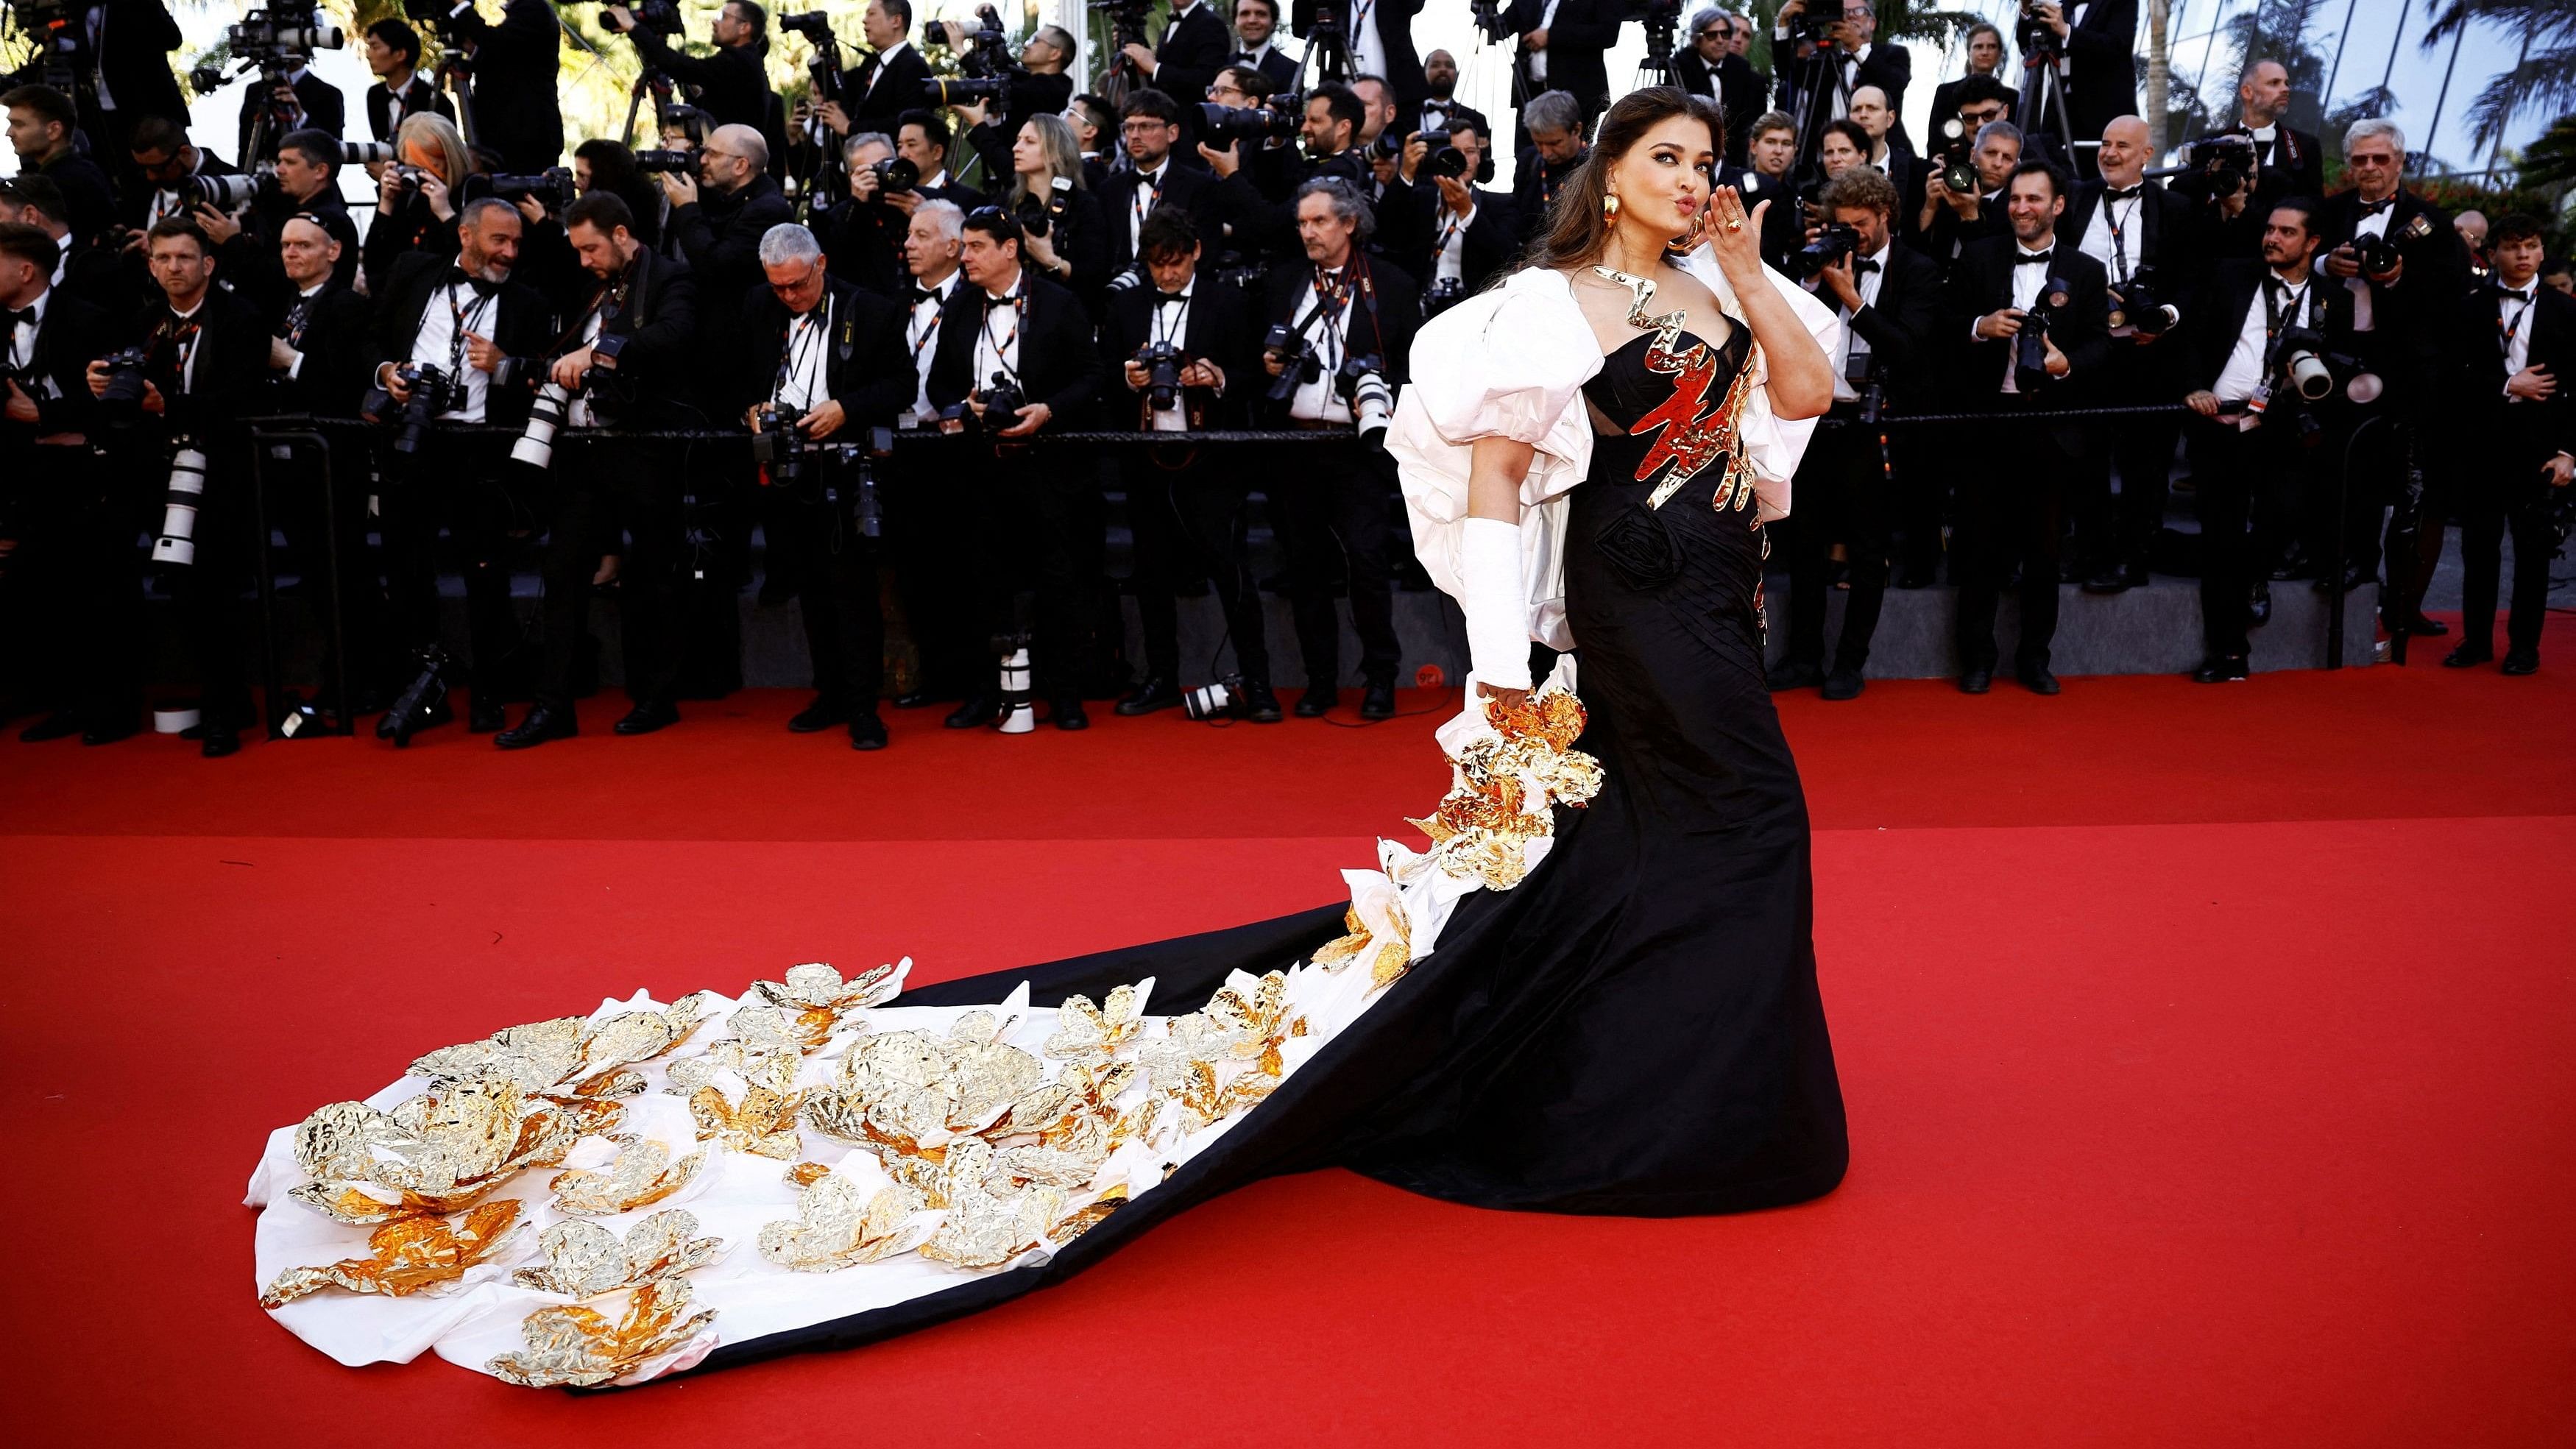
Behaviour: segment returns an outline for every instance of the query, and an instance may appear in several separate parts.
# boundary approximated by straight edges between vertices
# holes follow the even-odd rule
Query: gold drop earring
[[[1620,203],[1618,197],[1614,194],[1606,194],[1603,204],[1603,215],[1605,223],[1615,223],[1620,209]]]

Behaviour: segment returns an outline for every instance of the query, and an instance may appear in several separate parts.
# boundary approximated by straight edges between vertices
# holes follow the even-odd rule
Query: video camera
[[[475,174],[467,177],[459,197],[460,204],[488,196],[515,202],[523,197],[534,197],[550,211],[559,214],[570,207],[577,198],[578,190],[573,173],[568,168],[554,167],[535,174]]]
[[[676,0],[635,0],[626,6],[634,18],[634,28],[665,36],[678,36],[682,31],[682,17]],[[602,11],[601,22],[603,27],[617,33],[623,33],[629,28],[607,13],[626,0],[596,0]]]
[[[1802,280],[1813,277],[1857,252],[1860,242],[1859,230],[1846,223],[1832,222],[1824,225],[1816,238],[1788,257],[1785,270],[1792,278]]]
[[[2180,165],[2148,170],[2142,174],[2150,178],[2180,176],[2196,177],[2213,201],[2232,197],[2251,187],[2258,163],[2257,147],[2251,137],[2233,132],[2201,138],[2184,147]]]
[[[1646,50],[1639,66],[1640,72],[1659,76],[1667,85],[1674,81],[1673,59],[1677,28],[1680,17],[1680,0],[1643,0],[1636,17],[1642,25]]]
[[[2042,4],[2057,5],[2060,0],[2022,0],[2016,27],[2016,45],[2026,64],[2044,61],[2054,61],[2062,56],[2065,43],[2052,28],[2037,17],[2037,11]]]
[[[317,7],[309,5],[297,7],[252,8],[241,22],[226,27],[226,43],[231,56],[266,68],[293,69],[294,65],[309,59],[312,51],[345,47],[345,32],[321,19]]]
[[[956,47],[960,69],[967,76],[981,78],[1008,77],[1025,73],[1012,53],[1008,36],[993,4],[977,6],[974,30],[964,30]]]
[[[828,12],[819,9],[812,11],[780,14],[776,20],[781,32],[801,35],[817,50],[836,48],[839,41],[832,28]]]

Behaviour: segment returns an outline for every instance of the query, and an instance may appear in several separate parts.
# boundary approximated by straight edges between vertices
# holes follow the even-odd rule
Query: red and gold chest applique
[[[1650,481],[1660,469],[1665,473],[1649,498],[1649,507],[1659,509],[1672,495],[1711,465],[1723,459],[1725,465],[1712,500],[1717,511],[1749,509],[1755,495],[1753,474],[1739,444],[1738,429],[1753,374],[1749,366],[1738,369],[1722,398],[1712,407],[1707,396],[1715,382],[1720,358],[1705,341],[1682,342],[1685,313],[1681,308],[1653,317],[1645,311],[1655,291],[1655,281],[1596,265],[1594,273],[1630,289],[1633,299],[1626,319],[1632,326],[1654,332],[1645,360],[1649,371],[1676,379],[1671,396],[1628,429],[1631,436],[1657,435],[1635,474],[1637,482]]]

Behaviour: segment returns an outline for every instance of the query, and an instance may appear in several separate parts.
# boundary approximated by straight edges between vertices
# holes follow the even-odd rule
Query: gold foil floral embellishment
[[[767,1223],[759,1232],[758,1247],[763,1259],[796,1272],[820,1273],[878,1260],[912,1250],[922,1240],[919,1231],[907,1231],[907,1220],[928,1205],[920,1190],[896,1183],[863,1198],[863,1188],[846,1175],[827,1172],[802,1191],[797,1202],[798,1220]]]
[[[1434,842],[1428,856],[1444,873],[1495,889],[1510,889],[1527,874],[1532,843],[1553,837],[1552,804],[1581,807],[1597,793],[1601,780],[1598,759],[1570,748],[1584,726],[1581,703],[1564,690],[1551,690],[1516,705],[1485,699],[1485,714],[1496,735],[1475,740],[1456,753],[1452,788],[1430,818],[1410,820]]]
[[[502,1199],[470,1209],[454,1227],[441,1217],[410,1217],[381,1225],[368,1238],[368,1256],[316,1267],[291,1268],[280,1274],[260,1296],[261,1307],[272,1309],[332,1286],[356,1293],[401,1297],[461,1277],[467,1269],[494,1256],[519,1231],[520,1200]]]
[[[407,1075],[426,1078],[436,1083],[496,1074],[508,1077],[528,1092],[542,1091],[580,1068],[581,1035],[587,1019],[575,1016],[509,1027],[478,1041],[446,1047],[419,1057],[407,1070]]]
[[[513,1077],[497,1074],[443,1082],[381,1114],[361,1103],[332,1103],[309,1117],[296,1134],[298,1164],[316,1180],[291,1189],[292,1198],[335,1220],[361,1226],[458,1211],[484,1196],[522,1168],[558,1163],[584,1131],[584,1118],[541,1099],[531,1106]]]
[[[1047,1240],[1048,1233],[1064,1215],[1065,1193],[1056,1187],[1041,1185],[1016,1190],[995,1167],[995,1154],[987,1144],[971,1138],[952,1147],[943,1165],[937,1205],[947,1209],[937,1229],[917,1249],[921,1256],[967,1270],[997,1267]]]
[[[830,1173],[831,1169],[828,1164],[812,1161],[804,1161],[792,1165],[782,1176],[783,1180],[791,1186],[802,1189],[811,1186]]]
[[[1131,1041],[1141,1029],[1144,998],[1135,985],[1121,985],[1110,992],[1097,1006],[1086,995],[1069,996],[1058,1009],[1058,1029],[1041,1047],[1045,1056],[1058,1060],[1095,1063],[1105,1061]]]
[[[517,1270],[511,1280],[519,1287],[574,1298],[587,1298],[690,1272],[713,1261],[722,1252],[721,1238],[692,1238],[698,1219],[682,1209],[652,1214],[633,1226],[622,1242],[614,1232],[590,1222],[564,1221],[548,1226],[537,1239],[545,1264]]]
[[[899,963],[877,967],[846,980],[828,963],[806,963],[788,969],[784,983],[757,979],[752,986],[768,1003],[796,1016],[805,1030],[821,1029],[826,1036],[864,1009],[895,998],[911,963],[908,957]]]
[[[557,1173],[549,1182],[556,1210],[577,1217],[613,1216],[663,1201],[687,1186],[703,1167],[707,1155],[702,1151],[690,1153],[674,1162],[670,1148],[661,1142],[626,1133],[611,1138],[619,1153],[607,1170],[573,1168]]]
[[[718,1087],[703,1087],[690,1096],[688,1104],[700,1141],[713,1140],[724,1148],[793,1162],[801,1155],[801,1139],[795,1124],[802,1096],[755,1085],[747,1088],[739,1104],[731,1102]]]
[[[1058,1245],[1069,1243],[1130,1200],[1127,1184],[1121,1183],[1109,1188],[1092,1201],[1069,1215],[1049,1230],[1048,1237]]]
[[[711,1311],[682,1319],[693,1292],[687,1278],[660,1278],[632,1291],[621,1318],[614,1321],[601,1312],[581,1305],[552,1306],[533,1313],[521,1325],[526,1350],[493,1358],[486,1367],[498,1378],[524,1387],[593,1386],[632,1375],[660,1359],[675,1358],[690,1350],[717,1316]]]

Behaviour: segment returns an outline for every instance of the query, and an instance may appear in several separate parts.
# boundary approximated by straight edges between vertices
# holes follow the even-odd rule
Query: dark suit
[[[756,175],[735,193],[711,195],[701,189],[700,201],[673,208],[667,222],[669,245],[664,249],[685,259],[696,276],[696,287],[705,318],[730,317],[751,289],[766,282],[758,257],[759,242],[771,227],[794,220],[794,208],[775,180],[765,175]]]
[[[1525,94],[1534,95],[1546,90],[1564,90],[1575,96],[1588,122],[1608,105],[1610,89],[1605,60],[1606,51],[1617,44],[1617,32],[1627,17],[1627,7],[1616,0],[1560,0],[1553,23],[1543,26],[1547,0],[1515,0],[1506,13],[1506,21],[1514,33],[1523,37],[1543,28],[1548,32],[1545,81],[1532,78],[1529,61],[1536,53],[1521,45],[1515,58],[1515,73]]]
[[[565,144],[556,91],[560,33],[548,0],[507,0],[503,18],[496,26],[484,21],[470,6],[457,11],[447,23],[455,40],[473,46],[474,73],[469,101],[473,143],[495,151],[509,172],[528,173],[558,164]]]
[[[1165,205],[1177,206],[1188,212],[1203,248],[1203,261],[1226,249],[1225,223],[1234,215],[1236,196],[1209,171],[1180,165],[1176,153],[1152,184],[1141,171],[1131,168],[1113,171],[1100,191],[1099,202],[1107,242],[1106,265],[1111,276],[1135,264],[1134,237],[1143,216]],[[1147,193],[1140,205],[1139,192]]]
[[[2025,672],[2046,667],[2058,613],[2063,479],[2078,472],[2088,443],[2080,426],[2015,426],[2004,445],[1972,456],[1958,474],[1958,520],[1952,569],[1959,585],[1958,646],[1962,669],[1993,668],[1998,658],[1993,626],[2001,585],[2017,558],[2021,568],[2021,636],[2016,665]],[[1990,237],[1965,247],[1949,278],[1941,334],[1954,347],[1960,385],[1971,400],[2012,411],[2045,410],[2088,400],[2108,357],[2104,270],[2060,231],[2045,275],[2064,284],[2065,302],[2053,302],[2054,285],[2044,285],[2039,296],[2056,310],[2049,336],[2070,363],[2067,376],[2042,382],[2034,390],[2008,394],[2001,389],[2015,350],[2008,340],[1970,340],[1974,320],[2013,304],[2018,243],[2009,237]]]
[[[1006,442],[989,443],[991,464],[975,489],[973,531],[985,632],[998,637],[1035,631],[1036,688],[1058,703],[1079,699],[1092,671],[1096,580],[1083,569],[1098,544],[1078,531],[1097,516],[1096,474],[1040,460]],[[977,375],[975,348],[989,321],[997,341],[1018,327],[1018,384],[1028,401],[1049,407],[1048,430],[1061,431],[1085,425],[1102,393],[1102,370],[1087,315],[1071,292],[1022,272],[1019,308],[996,306],[988,319],[984,289],[962,282],[946,304],[926,389],[934,408],[951,408],[988,389],[992,378]],[[989,672],[976,686],[979,692],[995,689]],[[1021,596],[1034,593],[1034,610],[1022,609]]]
[[[1253,66],[1269,80],[1275,92],[1293,89],[1299,72],[1299,63],[1286,56],[1277,46],[1275,42],[1266,46]],[[1249,52],[1239,52],[1230,58],[1229,64],[1241,65],[1246,63]]]
[[[245,89],[240,108],[236,154],[247,164],[253,160],[273,160],[278,144],[291,129],[317,129],[339,138],[345,126],[345,101],[340,91],[307,68],[291,84],[304,118],[294,127],[261,129],[262,116],[268,102],[268,92],[258,80]],[[257,156],[252,155],[254,138],[258,141]]]
[[[1937,143],[1942,123],[1957,117],[1959,103],[1958,97],[1967,77],[1942,83],[1934,89],[1928,122],[1933,130],[1932,140]],[[2019,90],[2007,84],[2002,87],[2005,113],[2008,117],[2018,113]],[[2000,82],[2006,80],[2009,72],[1999,70],[1994,77]]]
[[[175,198],[164,200],[164,190],[147,182],[137,182],[125,187],[115,206],[117,224],[138,231],[146,230],[151,223],[156,203],[162,205],[164,214],[193,210],[193,206],[181,207],[170,204]],[[239,168],[200,148],[198,161],[190,175],[196,177],[226,177],[240,174]]]
[[[2548,484],[2540,470],[2553,456],[2576,448],[2576,307],[2576,300],[2535,281],[2536,295],[2527,312],[2504,296],[2500,284],[2478,288],[2457,306],[2458,403],[2451,433],[2468,454],[2462,479],[2463,645],[2490,647],[2501,571],[2501,540],[2510,529],[2515,559],[2507,633],[2509,651],[2536,657],[2547,611],[2550,567],[2557,542],[2549,515],[2568,493]],[[2528,346],[2524,366],[2548,371],[2560,384],[2548,399],[2537,401],[2507,398],[2504,323],[2510,318]]]
[[[1195,141],[1196,107],[1219,72],[1230,63],[1234,45],[1226,22],[1218,16],[1209,0],[1197,0],[1168,24],[1155,45],[1156,68],[1150,85],[1181,103],[1184,113],[1184,150]]]
[[[298,444],[290,458],[270,461],[266,478],[266,514],[286,539],[289,569],[306,580],[319,580],[326,563],[321,552],[327,527],[336,526],[335,552],[339,562],[338,601],[346,655],[363,694],[387,683],[399,662],[394,650],[386,601],[368,545],[366,457],[349,435],[336,436],[328,472]],[[333,419],[358,418],[376,360],[373,306],[343,280],[329,279],[308,299],[281,275],[263,307],[271,332],[301,354],[291,373],[274,370],[264,411]],[[310,596],[318,606],[329,597],[317,584]]]
[[[63,218],[73,239],[86,243],[99,242],[116,216],[115,190],[105,171],[87,156],[68,150],[39,168],[39,172],[62,188],[67,215]]]
[[[23,682],[27,702],[72,715],[86,728],[118,733],[135,727],[142,707],[144,603],[139,532],[158,523],[161,495],[125,470],[99,466],[95,449],[105,441],[95,399],[85,381],[88,365],[126,340],[125,322],[75,297],[53,290],[44,299],[31,353],[13,356],[14,327],[0,327],[0,361],[17,360],[16,381],[38,406],[33,425],[0,418],[0,513],[17,548],[0,571],[0,677]],[[72,443],[38,444],[38,437],[76,435]]]
[[[428,74],[415,72],[402,94],[401,119],[417,114],[436,114],[453,122],[456,118],[453,101],[435,85]],[[394,115],[392,98],[385,84],[380,81],[368,88],[362,99],[372,135],[377,141],[390,141],[400,122]]]
[[[1868,54],[1855,64],[1837,48],[1832,50],[1833,69],[1827,73],[1827,84],[1832,84],[1832,75],[1838,71],[1848,83],[1844,95],[1866,86],[1876,86],[1888,96],[1892,113],[1902,117],[1904,93],[1911,80],[1911,59],[1905,46],[1880,37],[1867,47]],[[1774,60],[1779,79],[1778,107],[1794,114],[1799,113],[1798,84],[1813,69],[1814,61]],[[1914,149],[1900,119],[1892,127],[1887,138],[1893,147]],[[1775,52],[1781,50],[1775,35]]]
[[[740,46],[715,45],[711,54],[700,56],[673,50],[663,37],[640,25],[629,36],[643,60],[696,92],[695,104],[717,125],[740,124],[767,131],[771,91],[763,68],[768,47],[764,36]]]
[[[1239,671],[1247,681],[1269,682],[1269,666],[1261,605],[1244,542],[1244,507],[1251,481],[1250,471],[1191,447],[1124,454],[1129,520],[1135,543],[1134,575],[1149,677],[1179,680],[1176,592],[1183,577],[1210,577],[1224,613]],[[1111,297],[1104,332],[1105,361],[1118,380],[1110,390],[1110,423],[1149,430],[1148,396],[1127,383],[1123,365],[1153,342],[1169,342],[1189,361],[1206,360],[1226,378],[1226,391],[1185,386],[1179,398],[1181,418],[1194,430],[1238,426],[1246,397],[1257,397],[1263,382],[1252,321],[1241,291],[1199,273],[1190,282],[1184,322],[1176,336],[1166,330],[1178,308],[1163,308],[1160,294],[1150,282]]]
[[[115,158],[121,171],[130,150],[130,138],[135,124],[145,116],[159,115],[185,127],[190,121],[189,107],[171,66],[171,53],[184,45],[184,36],[163,0],[108,0],[98,38],[97,79],[115,110],[99,111],[86,87],[78,93],[79,123],[97,154]],[[73,11],[75,25],[81,22],[80,11]]]
[[[1345,562],[1353,625],[1361,644],[1360,672],[1365,682],[1391,682],[1400,654],[1391,602],[1395,473],[1384,451],[1363,449],[1354,443],[1350,450],[1280,450],[1266,488],[1288,557],[1289,587],[1308,690],[1332,692],[1341,682],[1338,617],[1332,599],[1333,574]],[[1365,270],[1367,291],[1354,290],[1342,311],[1340,356],[1381,355],[1387,382],[1400,389],[1407,375],[1411,342],[1419,324],[1419,295],[1411,277],[1387,262],[1355,256],[1352,266]],[[1293,324],[1299,309],[1314,293],[1315,267],[1301,257],[1270,269],[1260,322],[1264,325]],[[1256,424],[1333,431],[1349,425],[1295,420],[1289,404],[1266,401],[1255,402]],[[1314,339],[1324,325],[1317,321],[1303,335]]]
[[[1525,147],[1520,150],[1515,170],[1513,208],[1522,246],[1544,232],[1549,224],[1555,194],[1568,185],[1585,158],[1579,154],[1573,161],[1552,167],[1540,157],[1535,147]]]
[[[1389,203],[1378,213],[1380,249],[1409,276],[1423,278],[1426,289],[1432,285],[1447,227],[1454,221],[1426,167],[1415,184],[1390,186]],[[1460,236],[1463,295],[1478,293],[1495,274],[1510,266],[1519,248],[1519,227],[1509,196],[1471,183],[1475,217]]]
[[[930,67],[917,47],[907,42],[892,51],[890,61],[885,53],[869,53],[843,77],[845,108],[849,111],[855,130],[874,129],[892,133],[895,119],[901,112],[924,106],[922,83],[932,79]]]
[[[2062,44],[2069,66],[2063,89],[2067,119],[2078,148],[2073,156],[2057,155],[2056,160],[2088,177],[2098,174],[2097,151],[2079,143],[2098,140],[2110,120],[2139,111],[2135,81],[2138,0],[2078,0],[2065,8],[2071,29]],[[2040,97],[2036,83],[2024,86],[2026,106],[2017,102],[2012,114],[2028,136],[2035,137],[2052,155],[2058,150],[2056,117],[2039,112]]]
[[[1718,102],[1726,124],[1726,160],[1741,167],[1746,161],[1752,123],[1765,111],[1769,90],[1769,81],[1742,56],[1726,53],[1713,67],[1685,37],[1676,47],[1673,58],[1674,83],[1690,93]]]
[[[1887,248],[1874,301],[1855,312],[1843,313],[1839,296],[1827,285],[1814,288],[1816,298],[1836,310],[1865,352],[1845,373],[1858,398],[1837,402],[1820,425],[1795,476],[1796,508],[1790,523],[1789,661],[1822,667],[1824,612],[1830,584],[1832,544],[1843,543],[1849,564],[1849,590],[1835,667],[1858,673],[1865,665],[1889,579],[1899,504],[1881,446],[1881,428],[1864,416],[1864,404],[1874,387],[1886,404],[1900,409],[1921,396],[1921,379],[1937,365],[1941,280],[1937,266],[1897,241]]]
[[[2112,338],[2105,375],[2093,391],[2108,404],[2141,405],[2176,401],[2184,394],[2185,355],[2176,332],[2191,320],[2184,311],[2206,270],[2205,236],[2192,202],[2149,180],[2136,198],[2114,201],[2103,226],[2119,220],[2122,239],[2136,236],[2140,265],[2125,283],[2116,265],[2108,268],[2110,292],[2126,300],[2110,304],[2130,322],[2148,299],[2178,316],[2165,335],[2147,341],[2143,333]],[[2150,544],[2162,524],[2180,419],[2171,417],[2127,417],[2107,422],[2108,446],[2090,449],[2074,500],[2074,520],[2082,563],[2094,572],[2122,567],[2143,575]],[[2081,245],[2102,209],[2107,184],[2096,179],[2076,184],[2059,224],[2060,234]],[[2116,505],[2110,489],[2115,466],[2120,480]]]

